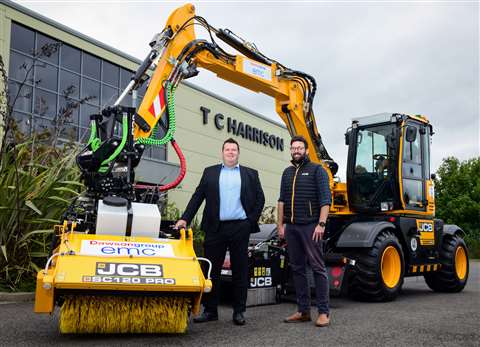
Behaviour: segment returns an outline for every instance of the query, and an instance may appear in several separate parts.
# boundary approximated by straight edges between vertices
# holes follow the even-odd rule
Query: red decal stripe
[[[159,93],[160,101],[161,108],[163,109],[163,108],[165,104],[165,91],[163,87],[162,87]]]

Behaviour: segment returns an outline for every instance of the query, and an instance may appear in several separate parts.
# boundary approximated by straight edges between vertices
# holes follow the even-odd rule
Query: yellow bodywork
[[[433,220],[427,220],[418,219],[416,220],[417,230],[418,234],[419,232],[420,245],[425,246],[434,246],[435,244],[435,235],[434,224]]]
[[[60,329],[62,333],[180,333],[186,331],[190,312],[198,314],[202,293],[211,290],[211,281],[205,278],[193,248],[193,232],[181,230],[179,239],[155,239],[143,237],[128,237],[101,235],[92,235],[71,231],[62,228],[61,241],[52,258],[49,269],[38,272],[35,302],[35,313],[53,313],[56,298],[61,298],[63,302],[60,314]]]

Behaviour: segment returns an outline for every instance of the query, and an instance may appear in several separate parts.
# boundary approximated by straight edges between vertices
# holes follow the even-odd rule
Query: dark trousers
[[[217,232],[207,234],[204,243],[205,255],[212,263],[212,270],[211,274],[213,287],[211,292],[205,296],[204,303],[204,308],[206,312],[217,314],[217,309],[220,297],[220,276],[227,249],[229,249],[232,274],[233,296],[233,309],[235,313],[241,313],[245,312],[248,286],[248,245],[251,228],[251,226],[248,220],[242,220],[240,221],[231,221],[221,222]]]
[[[287,224],[285,233],[287,244],[290,265],[293,273],[293,277],[296,293],[298,309],[299,312],[310,312],[310,290],[307,278],[306,271],[307,259],[312,269],[315,284],[317,308],[319,313],[329,313],[329,283],[325,263],[325,255],[323,249],[323,241],[318,242],[312,241],[312,236],[317,223],[303,225],[293,224]]]

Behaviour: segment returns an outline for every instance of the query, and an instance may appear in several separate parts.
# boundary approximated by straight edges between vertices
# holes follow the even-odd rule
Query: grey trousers
[[[297,303],[299,312],[310,312],[310,290],[306,274],[307,259],[312,269],[315,283],[317,308],[319,313],[329,313],[329,284],[327,272],[325,264],[325,255],[323,249],[323,241],[316,242],[312,240],[312,236],[317,223],[303,225],[295,224],[286,224],[285,235],[286,239],[290,265],[293,273],[293,277],[296,293]]]

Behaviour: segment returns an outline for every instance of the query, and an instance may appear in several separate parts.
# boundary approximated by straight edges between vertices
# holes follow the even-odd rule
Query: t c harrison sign
[[[239,121],[231,117],[226,117],[220,113],[216,113],[213,117],[213,121],[215,126],[218,130],[222,130],[226,128],[227,132],[264,146],[268,146],[273,149],[280,151],[284,151],[284,139],[265,131]],[[202,113],[202,120],[204,125],[208,124],[210,114],[211,110],[201,105],[200,109]]]

